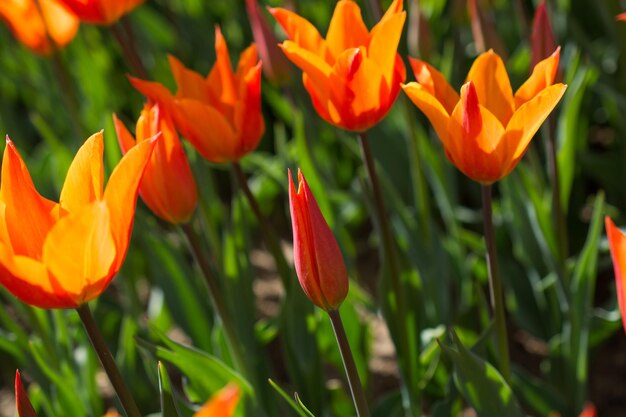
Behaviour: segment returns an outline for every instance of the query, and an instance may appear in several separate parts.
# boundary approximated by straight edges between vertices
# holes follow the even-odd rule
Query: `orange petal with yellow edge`
[[[252,44],[243,51],[240,55],[235,76],[238,84],[243,80],[250,71],[259,64],[256,44]]]
[[[74,298],[70,295],[61,291],[59,286],[52,279],[43,263],[26,256],[14,256],[8,247],[0,243],[0,283],[12,293],[12,294],[23,302],[41,308],[71,308],[79,306]]]
[[[605,219],[605,224],[608,241],[615,274],[616,291],[624,329],[626,332],[626,235],[616,227],[612,220],[607,216]]]
[[[541,61],[535,66],[531,75],[527,81],[517,90],[514,97],[516,108],[518,108],[525,103],[537,95],[540,91],[553,84],[558,69],[560,53],[560,46],[551,56]]]
[[[184,116],[185,124],[185,129],[179,128],[181,132],[204,158],[211,162],[218,163],[235,160],[237,141],[237,137],[233,128],[221,113],[214,108],[194,100],[179,99],[177,103],[178,108]],[[211,129],[204,128],[204,126],[211,126]]]
[[[409,62],[416,78],[418,82],[424,89],[438,100],[444,108],[449,116],[454,109],[460,98],[457,92],[452,88],[443,75],[436,69],[427,63],[421,60],[409,57]]]
[[[447,147],[448,143],[448,127],[449,115],[443,104],[429,90],[427,86],[413,82],[402,86],[404,91],[415,105],[424,113],[431,123],[444,146]]]
[[[116,260],[112,271],[117,271],[121,265],[127,251],[135,211],[135,207],[139,184],[154,147],[157,138],[139,143],[123,156],[119,163],[112,172],[104,192],[104,200],[109,208],[111,228],[116,249]]]
[[[325,41],[321,36],[318,30],[308,21],[295,13],[283,8],[269,8],[270,12],[286,32],[287,36],[300,47],[318,56],[323,60],[331,63],[335,60],[327,56],[327,46]]]
[[[72,295],[81,303],[89,301],[84,292],[85,287],[113,275],[111,270],[116,258],[116,249],[111,230],[109,210],[105,201],[97,201],[60,219],[51,230],[46,239],[43,249],[43,262],[55,278],[62,291]],[[100,294],[92,294],[92,298]]]
[[[194,417],[232,417],[234,414],[240,398],[240,389],[235,385],[229,385],[220,390],[205,403],[199,411],[194,414]]]
[[[496,116],[502,125],[506,126],[515,109],[512,90],[506,69],[502,60],[493,50],[489,50],[478,57],[474,62],[467,76],[466,82],[471,81],[474,83],[480,104],[486,108]]]
[[[362,19],[360,8],[354,1],[348,0],[341,0],[337,2],[331,19],[326,37],[326,45],[334,57],[337,57],[347,49],[356,48],[367,45],[369,32]]]
[[[332,68],[329,64],[317,55],[308,50],[302,48],[296,43],[292,41],[286,41],[279,45],[287,57],[309,77],[313,83],[320,87],[326,86],[331,72]]]
[[[91,136],[80,148],[70,166],[60,196],[60,203],[61,208],[72,213],[77,211],[95,200],[99,200],[102,198],[104,177],[103,164],[103,153],[104,149],[103,136],[103,132],[101,131]]]
[[[505,137],[502,139],[515,144],[514,151],[512,155],[513,159],[519,159],[525,151],[530,141],[542,124],[558,103],[565,92],[567,86],[563,84],[556,84],[546,88],[533,98],[520,107],[514,114],[506,128]]]
[[[57,204],[44,198],[36,191],[27,168],[14,145],[7,137],[3,160],[0,190],[0,199],[6,204],[5,215],[5,220],[10,237],[10,242],[6,242],[15,254],[27,256],[36,259],[41,259],[43,243],[48,232],[56,220],[58,213]]]
[[[394,15],[402,12],[403,8],[403,0],[394,0],[385,13],[381,19],[380,22],[382,22],[388,19]]]
[[[371,38],[369,45],[368,56],[379,67],[383,77],[387,84],[390,85],[392,81],[396,61],[397,49],[402,33],[402,31],[406,17],[406,13],[402,12],[391,16],[383,21],[379,22],[372,31]],[[400,82],[404,82],[403,78]]]
[[[449,119],[449,141],[446,150],[448,155],[454,164],[466,175],[473,180],[483,183],[491,183],[501,178],[502,168],[506,165],[507,151],[506,144],[500,141],[505,130],[498,119],[487,109],[478,102],[477,92],[472,83],[468,82],[461,88],[461,99]]]

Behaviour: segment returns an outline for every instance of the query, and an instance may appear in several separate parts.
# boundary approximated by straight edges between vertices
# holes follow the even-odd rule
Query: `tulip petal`
[[[541,61],[535,66],[531,75],[527,81],[517,90],[514,96],[516,108],[520,108],[525,103],[537,95],[541,91],[553,84],[558,69],[560,53],[560,48],[556,48],[558,49],[549,57]]]
[[[43,262],[56,279],[63,292],[73,295],[79,304],[89,300],[83,292],[86,287],[109,276],[113,264],[116,258],[115,242],[112,235],[109,210],[105,201],[96,201],[79,211],[69,214],[58,221],[47,236],[43,249]]]
[[[397,14],[392,15],[387,19],[383,20],[376,25],[371,33],[371,40],[369,44],[368,57],[377,64],[387,84],[390,85],[393,77],[396,60],[397,48],[401,37],[406,15],[405,11]],[[400,82],[404,82],[403,78]]]
[[[119,120],[117,116],[113,113],[113,119],[117,137],[121,148],[122,154],[126,154],[131,148],[135,146],[135,139],[125,126],[121,120]]]
[[[505,137],[502,139],[511,143],[513,152],[512,156],[514,164],[522,157],[530,141],[545,120],[561,99],[566,90],[567,86],[563,84],[556,84],[546,88],[533,98],[520,107],[514,114],[506,128]]]
[[[312,52],[301,47],[297,43],[290,41],[285,41],[280,46],[286,56],[310,78],[312,82],[321,87],[327,85],[332,68],[328,63]]]
[[[337,57],[347,49],[356,48],[367,46],[369,33],[362,19],[360,8],[354,1],[348,0],[339,0],[336,4],[329,26],[326,38],[326,44],[334,57]],[[391,48],[390,44],[387,48]]]
[[[17,412],[19,417],[37,417],[37,414],[34,409],[22,384],[21,377],[19,371],[20,370],[16,370],[15,383],[15,396]]]
[[[234,414],[240,398],[240,390],[236,385],[232,384],[223,388],[208,400],[193,417],[232,417]]]
[[[112,269],[118,271],[125,256],[131,231],[139,185],[144,170],[148,162],[157,139],[144,141],[129,150],[112,172],[104,192],[104,200],[107,204],[110,215],[111,228],[116,249],[116,261]]]
[[[496,116],[502,125],[506,126],[514,111],[514,103],[512,90],[506,69],[502,60],[493,50],[489,50],[478,57],[474,62],[468,74],[466,82],[471,81],[474,83],[480,104],[486,108]]]
[[[58,213],[57,204],[41,196],[36,190],[33,184],[28,170],[12,142],[8,138],[3,158],[0,191],[0,198],[5,204],[5,223],[11,226],[8,230],[10,237],[10,246],[13,253],[30,257],[36,259],[40,259],[44,240],[46,235],[56,220]]]
[[[236,159],[237,136],[233,128],[223,115],[219,111],[212,107],[194,100],[181,99],[177,101],[177,105],[184,117],[185,123],[185,128],[178,127],[181,132],[204,158],[214,163],[218,163]],[[205,126],[212,126],[209,130]]]
[[[101,131],[89,137],[80,148],[70,166],[60,196],[60,206],[62,209],[72,213],[76,212],[93,201],[102,199],[104,175],[103,160],[103,153],[104,149],[103,138],[103,132]]]
[[[443,145],[447,148],[448,144],[448,125],[449,115],[443,104],[430,92],[426,86],[412,82],[402,86],[404,91],[415,105],[424,113],[431,123]]]
[[[256,44],[252,44],[241,53],[237,67],[236,73],[237,85],[245,78],[250,71],[259,64]]]
[[[265,126],[263,116],[261,109],[261,64],[259,61],[256,66],[249,71],[244,80],[240,84],[239,98],[235,110],[234,121],[237,134],[240,139],[236,153],[236,159],[238,159],[256,148],[265,130]]]
[[[420,85],[429,93],[435,97],[444,108],[448,115],[451,114],[459,100],[459,95],[450,85],[442,74],[429,64],[423,61],[409,57],[409,61],[416,78]]]
[[[327,50],[326,42],[321,36],[318,30],[308,21],[295,13],[283,8],[270,8],[269,11],[283,28],[288,36],[296,45],[326,60],[332,62],[333,60],[326,56]]]
[[[211,104],[218,108],[219,103],[225,103],[233,106],[237,100],[235,78],[230,59],[228,48],[220,29],[216,26],[215,41],[216,61],[207,77],[207,81],[211,94]],[[193,98],[188,95],[182,95],[186,98]]]
[[[473,180],[483,183],[491,183],[501,178],[503,166],[506,166],[506,159],[510,152],[506,143],[502,143],[501,139],[504,133],[504,128],[496,117],[487,109],[478,103],[477,91],[469,81],[461,90],[461,99],[455,108],[449,120],[449,139],[446,153],[453,163],[466,175]]]
[[[0,284],[7,288],[12,294],[23,302],[41,308],[68,308],[77,307],[77,304],[71,296],[59,290],[59,286],[51,278],[43,263],[39,261],[26,256],[15,256],[8,247],[0,243]]]
[[[105,21],[106,17],[101,8],[99,2],[94,1],[76,0],[63,0],[63,4],[69,8],[74,13],[78,16],[81,21],[91,23],[100,23]]]
[[[201,101],[208,99],[209,95],[208,86],[205,80],[201,75],[185,66],[175,57],[171,55],[168,55],[169,64],[174,78],[177,85],[176,97],[194,98]]]
[[[605,219],[605,225],[615,275],[616,291],[624,329],[626,332],[626,235],[616,227],[612,220],[607,216]]]
[[[383,22],[390,18],[394,15],[402,12],[403,8],[403,0],[394,0],[385,13],[379,22]]]

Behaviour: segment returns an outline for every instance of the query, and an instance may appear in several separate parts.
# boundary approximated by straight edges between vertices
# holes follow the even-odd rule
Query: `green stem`
[[[205,280],[212,303],[223,325],[227,341],[231,351],[235,365],[244,374],[246,369],[243,354],[234,327],[234,323],[228,309],[226,307],[220,288],[216,279],[209,261],[204,255],[200,239],[195,230],[189,222],[180,226],[186,237],[192,253],[200,269]]]
[[[142,417],[142,416],[128,387],[124,381],[122,376],[106,343],[89,308],[87,302],[76,308],[76,309],[89,338],[112,385],[115,390],[122,405],[128,417]]]
[[[345,331],[340,315],[339,310],[330,310],[328,313],[334,331],[341,355],[353,400],[357,413],[357,417],[369,417],[370,415],[367,403],[358,373],[347,337]]]
[[[262,213],[256,199],[249,188],[247,178],[239,162],[233,162],[232,164],[239,184],[247,200],[249,205],[258,221],[263,238],[274,258],[278,272],[283,280],[283,284],[286,289],[290,287],[290,282],[291,272],[280,246],[277,238],[268,224],[268,221]]]
[[[565,218],[561,203],[560,190],[560,180],[557,157],[556,134],[556,122],[554,117],[548,118],[548,139],[546,142],[546,147],[549,176],[552,187],[552,195],[553,217],[557,230],[559,257],[562,278],[565,289],[569,289],[569,280],[565,265],[568,255],[569,250],[567,230],[566,225]]]
[[[487,254],[486,252],[491,303],[493,310],[495,324],[496,338],[496,346],[499,369],[505,380],[509,383],[511,377],[508,344],[508,338],[506,324],[502,284],[498,265],[492,214],[492,184],[486,185],[481,185],[483,211],[484,231]]]
[[[406,382],[409,388],[409,406],[413,414],[422,415],[413,402],[417,400],[415,396],[420,394],[414,391],[418,383],[411,377],[416,370],[413,360],[407,335],[407,309],[401,282],[401,272],[398,258],[388,219],[383,197],[374,161],[365,132],[360,132],[358,136],[364,162],[371,184],[375,213],[382,241],[382,248],[389,270],[389,276],[392,285],[393,297],[395,301],[395,311],[394,323],[388,323],[396,326],[398,342],[396,347],[398,356],[403,361],[406,374]]]
[[[148,77],[147,72],[139,56],[135,46],[133,37],[128,24],[125,20],[123,26],[121,22],[118,22],[110,26],[111,32],[122,49],[123,54],[127,62],[131,67],[137,76],[143,79],[147,79]]]

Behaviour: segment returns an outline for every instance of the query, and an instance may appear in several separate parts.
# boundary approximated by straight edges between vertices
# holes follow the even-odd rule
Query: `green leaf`
[[[274,389],[291,407],[300,417],[310,417],[305,410],[308,411],[306,408],[301,408],[280,386],[271,379],[267,379],[269,383]],[[299,402],[299,396],[298,399]]]
[[[455,370],[454,374],[456,385],[463,396],[476,411],[480,417],[524,417],[525,415],[519,407],[512,391],[496,368],[472,353],[463,346],[456,333],[452,330],[451,335],[453,346],[440,345],[445,352],[455,365]]]
[[[172,392],[171,382],[167,371],[163,365],[162,362],[158,362],[158,371],[159,385],[161,409],[162,413],[162,417],[180,417]]]

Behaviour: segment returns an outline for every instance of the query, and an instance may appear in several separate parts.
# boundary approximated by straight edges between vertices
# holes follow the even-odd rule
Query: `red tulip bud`
[[[291,173],[289,170],[289,197],[293,231],[294,261],[296,272],[301,286],[308,297],[317,306],[327,311],[337,309],[346,297],[348,290],[348,276],[341,252],[333,234],[325,220],[300,170],[298,170],[298,192],[294,186]]]
[[[22,384],[20,375],[19,370],[16,370],[15,385],[15,395],[17,412],[19,417],[38,417],[32,405]]]
[[[531,39],[532,49],[531,53],[532,61],[531,68],[534,68],[537,63],[551,55],[557,47],[557,45],[554,34],[552,30],[545,3],[542,1],[538,6],[535,12],[533,20]]]

